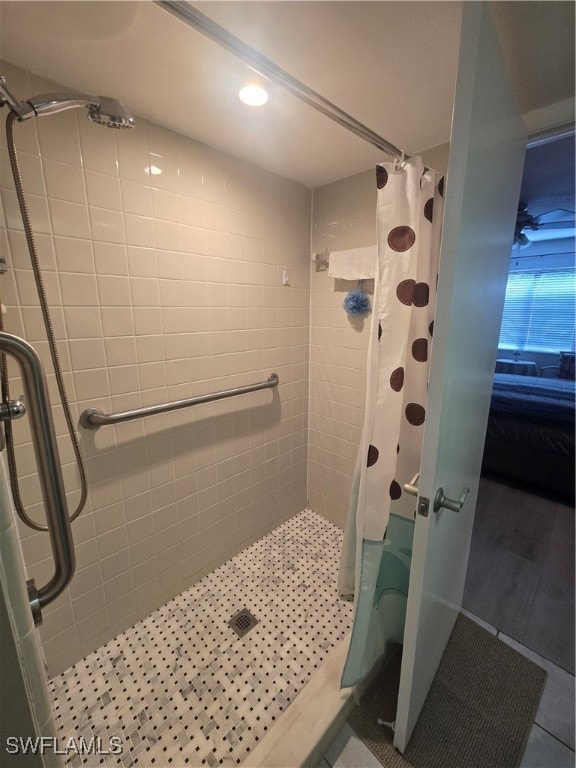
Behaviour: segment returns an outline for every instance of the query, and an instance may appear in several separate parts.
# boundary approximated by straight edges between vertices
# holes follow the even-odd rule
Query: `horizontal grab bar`
[[[276,373],[272,373],[266,381],[218,392],[193,397],[173,402],[140,408],[113,414],[104,414],[101,410],[92,408],[84,410],[80,416],[80,425],[87,429],[97,429],[102,426],[130,421],[143,417],[178,410],[192,406],[211,402],[277,386],[280,380]]]
[[[72,578],[75,570],[75,559],[74,548],[51,410],[41,361],[37,353],[29,343],[14,335],[2,332],[0,336],[0,352],[15,358],[18,363],[27,399],[27,406],[33,445],[37,465],[54,563],[54,575],[44,586],[36,588],[33,579],[28,582],[28,591],[35,624],[40,624],[42,620],[41,611],[43,607],[53,601],[66,587]]]

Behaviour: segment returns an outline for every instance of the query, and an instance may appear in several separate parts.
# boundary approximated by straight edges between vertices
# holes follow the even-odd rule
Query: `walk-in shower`
[[[85,107],[91,121],[118,128],[135,124],[122,105],[112,99],[60,92],[22,100],[15,98],[2,81],[1,104],[9,108],[6,142],[16,193],[4,178],[3,202],[7,202],[11,271],[6,278],[7,326],[21,311],[34,343],[44,343],[44,331],[30,319],[42,315],[80,477],[80,501],[70,520],[86,510],[73,526],[78,571],[58,603],[47,608],[40,632],[51,681],[53,712],[61,739],[119,737],[125,753],[106,756],[105,765],[189,764],[236,765],[272,742],[265,738],[287,707],[318,726],[297,737],[298,746],[312,754],[338,714],[352,703],[352,692],[337,692],[342,653],[351,624],[352,604],[338,596],[336,577],[342,535],[337,526],[307,508],[311,192],[306,187],[237,161],[139,118],[137,131],[102,132],[70,114],[53,120],[29,120]],[[38,532],[39,504],[26,514],[18,489],[11,423],[7,424],[11,485],[19,515]],[[24,311],[10,295],[10,284],[31,284],[23,246],[29,251],[40,304],[27,293]],[[20,528],[31,571],[48,537]],[[32,234],[34,219],[24,201],[23,179],[31,209],[42,195],[53,219]],[[45,291],[39,266],[42,237],[56,253]],[[18,121],[31,126],[22,130],[22,180],[13,141]],[[28,186],[31,157],[42,169],[43,183]],[[48,307],[60,307],[66,321],[54,331]],[[65,480],[76,479],[70,449]],[[315,700],[294,704],[306,686]],[[71,357],[59,365],[57,341]],[[66,374],[71,379],[70,400],[62,394]],[[25,80],[16,69],[13,80],[21,91]],[[315,673],[322,664],[320,692],[314,686]],[[233,623],[248,618],[240,638]],[[42,90],[29,75],[29,93]],[[256,755],[254,764],[270,764]]]
[[[8,261],[11,267],[2,285],[6,328],[12,332],[19,308],[9,288],[25,279],[38,287],[38,298],[27,293],[24,327],[33,313],[46,323],[33,329],[30,338],[53,364],[63,410],[55,402],[64,474],[72,520],[69,557],[61,557],[63,596],[45,609],[39,633],[49,666],[52,711],[61,744],[93,733],[103,742],[112,734],[122,740],[123,755],[107,755],[105,765],[163,764],[169,755],[176,764],[238,764],[255,750],[318,669],[342,643],[350,628],[352,605],[338,597],[335,578],[342,534],[337,527],[306,509],[307,300],[310,191],[293,183],[288,198],[286,183],[259,171],[262,188],[268,185],[282,231],[290,220],[290,263],[286,265],[298,287],[283,286],[282,304],[272,306],[263,286],[272,277],[267,254],[251,265],[249,252],[239,261],[186,240],[195,232],[207,238],[220,232],[215,218],[201,222],[207,229],[193,228],[193,209],[217,204],[199,201],[205,190],[178,186],[182,250],[161,241],[176,214],[161,205],[176,202],[176,188],[163,192],[170,176],[161,159],[183,140],[165,132],[169,144],[157,151],[157,127],[139,119],[137,131],[102,132],[70,114],[53,120],[29,120],[84,107],[90,120],[112,127],[131,127],[135,121],[116,100],[61,93],[18,100],[2,81],[0,99],[8,109],[5,151],[13,173],[14,185],[2,176],[2,201],[9,204]],[[91,218],[82,238],[53,221],[47,232],[34,221],[35,187],[30,184],[28,135],[38,136],[36,156],[46,172],[41,191],[52,208],[73,194],[65,184],[54,190],[51,171],[75,175],[85,186],[84,208]],[[36,471],[25,452],[26,422],[6,422],[11,487],[17,512],[32,531],[20,527],[24,550],[46,551],[42,505],[30,499],[28,478]],[[209,182],[219,165],[229,176],[228,206],[253,220],[260,217],[245,191],[231,201],[234,180],[242,178],[233,162],[203,149],[202,173]],[[94,345],[123,351],[103,363],[106,377],[121,394],[109,399],[94,359],[87,359],[85,373],[76,368],[77,357]],[[106,291],[129,286],[130,327],[109,327],[108,307],[123,302]],[[82,283],[89,278],[99,287],[92,304],[103,324],[95,330],[83,328]],[[132,400],[122,396],[129,358],[128,341],[139,353],[140,388]],[[151,372],[184,364],[175,354],[184,355],[187,374],[170,387],[152,389]],[[123,216],[125,230],[116,245],[108,230],[97,230],[97,216]],[[130,224],[150,225],[153,212],[155,233],[151,243],[132,234]],[[59,256],[52,268],[41,261],[48,240]],[[254,228],[245,246],[264,248],[265,236]],[[138,208],[133,193],[153,199],[155,210]],[[160,308],[147,305],[150,288],[162,290]],[[66,142],[82,141],[82,155],[66,155]],[[114,165],[99,163],[105,146],[113,147]],[[32,575],[44,584],[40,563],[27,562]],[[215,306],[209,328],[205,322],[208,294]],[[179,159],[179,179],[188,179],[192,169]],[[65,327],[57,314],[62,304],[56,284],[64,291]],[[114,212],[114,186],[121,187],[120,214]],[[141,685],[146,687],[143,704],[132,712]],[[163,167],[165,176],[146,175],[150,165]],[[112,502],[107,487],[119,487],[120,503]],[[69,708],[68,692],[80,693],[80,703]],[[17,123],[26,123],[16,155]],[[92,184],[105,185],[105,192],[95,199]],[[223,284],[213,271],[232,270]],[[144,145],[137,168],[129,159]],[[60,147],[52,148],[49,141],[60,131]],[[6,370],[1,395],[9,398]],[[69,249],[71,260],[60,259],[60,249]],[[80,205],[66,212],[82,216]],[[187,325],[175,325],[187,313]],[[99,605],[105,589],[108,605]]]

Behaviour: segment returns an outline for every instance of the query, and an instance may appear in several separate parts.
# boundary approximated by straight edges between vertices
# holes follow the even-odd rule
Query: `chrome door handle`
[[[450,499],[445,496],[442,488],[440,487],[436,492],[433,504],[433,512],[438,512],[442,507],[458,513],[461,509],[469,492],[469,488],[464,488],[460,496],[457,500]]]
[[[405,483],[403,487],[405,492],[409,494],[417,497],[419,492],[418,488],[419,472],[415,474],[415,475],[409,483]]]
[[[49,582],[36,589],[33,579],[28,582],[28,593],[35,624],[39,625],[42,620],[41,609],[61,594],[72,578],[75,568],[75,554],[54,428],[41,360],[32,346],[24,340],[14,335],[2,332],[0,336],[0,352],[14,357],[18,363],[26,395],[31,434],[38,470],[54,562],[54,573]]]

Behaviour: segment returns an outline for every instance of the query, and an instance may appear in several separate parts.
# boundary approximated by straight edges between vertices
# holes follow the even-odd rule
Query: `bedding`
[[[490,412],[533,423],[574,429],[575,421],[575,382],[569,379],[541,378],[495,373],[494,378]]]
[[[574,497],[575,423],[575,382],[568,379],[536,378],[505,374],[495,374],[484,450],[483,469],[529,485],[533,485],[564,496]]]

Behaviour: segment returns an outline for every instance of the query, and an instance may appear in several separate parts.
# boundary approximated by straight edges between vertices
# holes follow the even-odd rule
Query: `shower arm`
[[[49,114],[61,111],[61,106],[64,101],[70,108],[81,107],[98,104],[98,99],[82,93],[73,92],[63,93],[52,93],[22,101],[17,99],[6,86],[6,78],[0,76],[0,106],[6,105],[18,116],[18,120],[22,121],[40,114]]]
[[[62,111],[62,103],[65,102],[67,108],[85,107],[92,105],[96,106],[99,100],[95,97],[86,94],[75,92],[56,93],[44,94],[40,96],[31,98],[21,103],[24,107],[24,113],[19,115],[21,120],[41,114],[45,115],[52,114]]]
[[[41,361],[33,347],[23,339],[8,333],[0,333],[0,352],[15,358],[18,364],[27,398],[30,427],[44,504],[54,562],[54,572],[52,578],[43,586],[37,588],[32,578],[27,583],[29,600],[36,627],[42,622],[42,608],[57,598],[71,581],[75,570],[75,553],[61,471],[61,467],[48,395]]]
[[[19,115],[24,106],[11,92],[5,84],[6,82],[6,78],[0,75],[0,106],[8,105],[8,107]]]

